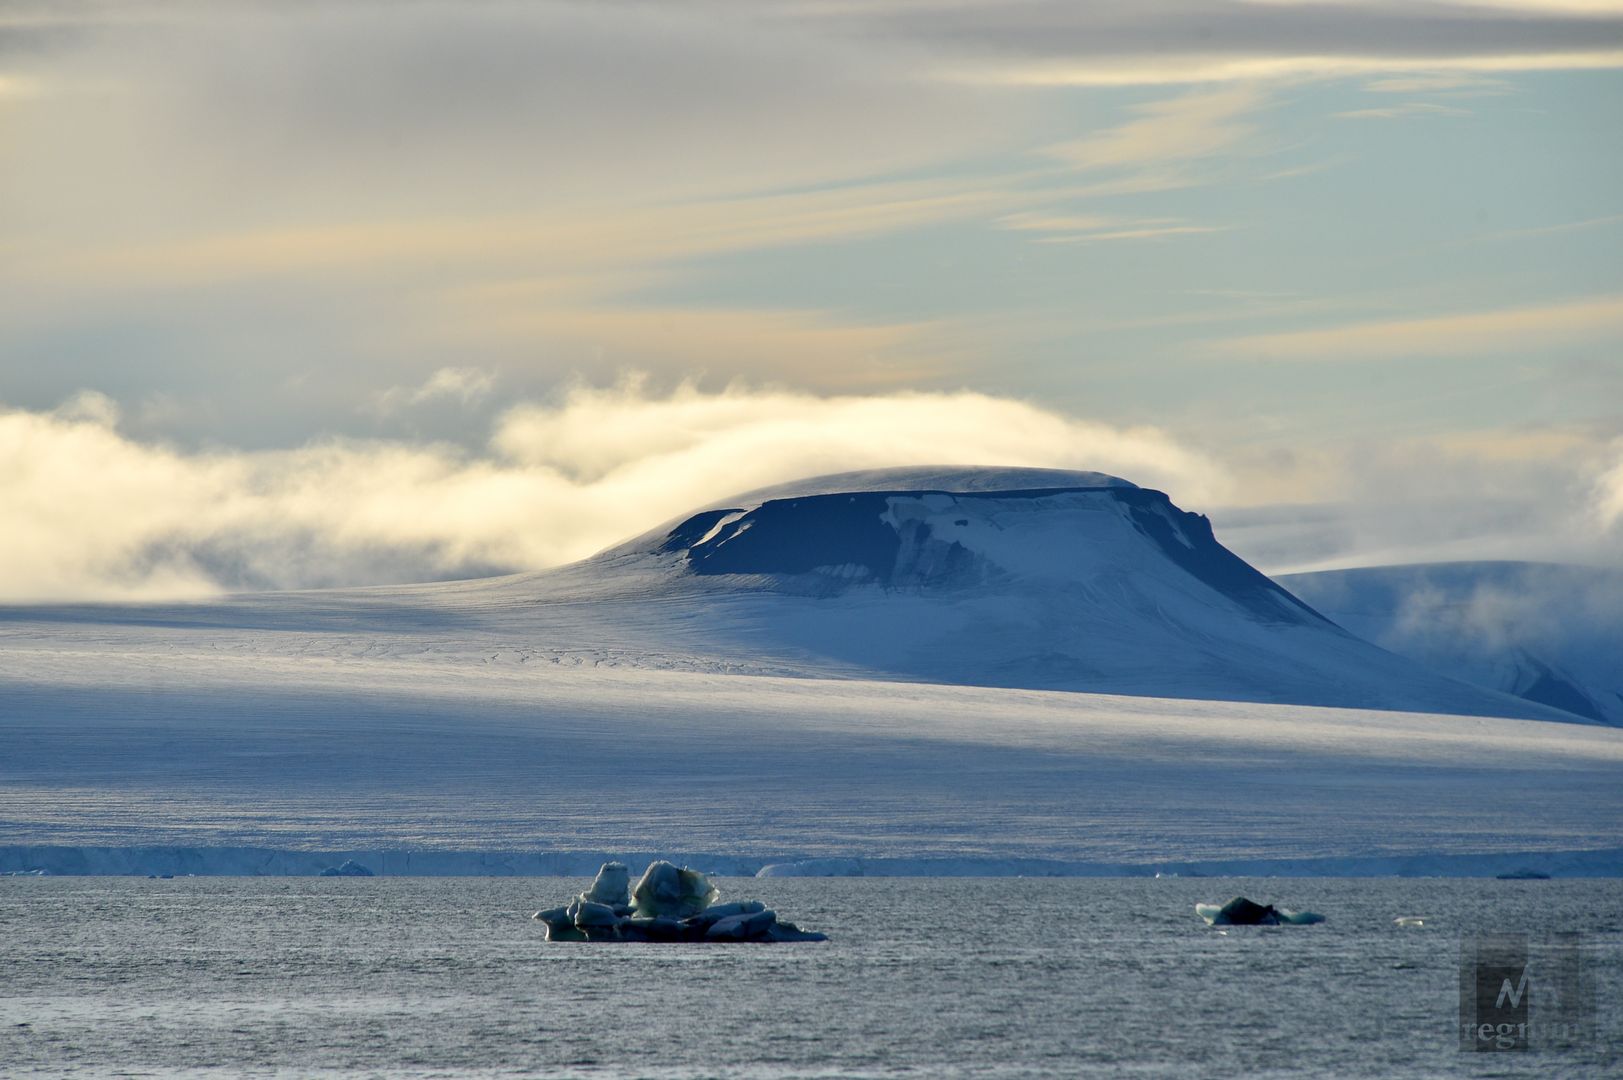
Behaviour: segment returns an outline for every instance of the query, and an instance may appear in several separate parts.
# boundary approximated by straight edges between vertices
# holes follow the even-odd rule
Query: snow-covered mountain
[[[616,601],[614,622],[648,640],[673,627],[690,646],[724,656],[824,673],[963,684],[1498,715],[1552,715],[1438,676],[1350,635],[1221,546],[1206,518],[1178,509],[1166,495],[1102,474],[1030,469],[907,469],[835,475],[739,496],[678,519],[575,567],[504,586],[533,595],[543,615],[549,599]]]
[[[852,860],[870,870],[1038,872],[1055,869],[1490,872],[1529,865],[1585,873],[1623,870],[1623,730],[1575,723],[1536,703],[1453,681],[1351,636],[1222,548],[1204,519],[1177,509],[1165,496],[1106,476],[1026,470],[910,470],[829,478],[723,501],[572,566],[535,574],[417,586],[235,596],[205,603],[0,608],[0,869],[304,872],[352,858],[383,872],[575,871],[601,857],[667,855],[734,871],[799,859]]]
[[[1623,725],[1623,571],[1588,566],[1498,561],[1414,564],[1298,574],[1279,577],[1280,582],[1351,631],[1453,677],[1562,710],[1589,721]]]

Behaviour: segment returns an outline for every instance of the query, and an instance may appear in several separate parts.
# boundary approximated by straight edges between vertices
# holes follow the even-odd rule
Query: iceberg
[[[651,863],[635,887],[630,889],[627,867],[617,862],[604,863],[591,887],[563,906],[537,911],[532,918],[545,924],[548,941],[729,942],[826,942],[826,935],[804,930],[780,918],[760,901],[748,900],[714,904],[719,892],[704,873],[660,860]]]
[[[629,905],[629,869],[621,862],[607,862],[599,870],[590,889],[581,895],[582,900],[616,907]]]
[[[1195,904],[1195,910],[1210,926],[1253,925],[1275,926],[1280,925],[1310,925],[1325,921],[1324,916],[1311,912],[1298,912],[1269,905],[1261,905],[1243,896],[1237,897],[1222,905],[1208,904]]]
[[[631,894],[633,907],[642,916],[684,918],[700,914],[716,897],[719,893],[703,873],[674,865],[663,860],[656,860],[649,865]],[[605,870],[616,864],[605,864]]]
[[[369,877],[374,876],[373,871],[352,859],[348,859],[340,866],[326,868],[320,871],[319,876],[328,877]]]

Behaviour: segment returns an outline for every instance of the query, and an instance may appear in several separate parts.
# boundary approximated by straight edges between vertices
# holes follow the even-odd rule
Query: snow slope
[[[18,608],[0,610],[0,869],[292,871],[353,858],[382,872],[576,871],[601,855],[673,855],[734,872],[818,857],[874,868],[971,872],[1190,867],[1479,871],[1529,863],[1570,871],[1623,873],[1623,730],[1551,721],[1561,713],[1444,679],[1351,637],[1220,549],[1206,525],[1154,493],[1097,478],[1045,488],[1007,488],[1008,477],[980,471],[936,481],[958,493],[896,487],[895,474],[845,486],[835,501],[816,483],[774,498],[739,499],[557,572],[427,586],[244,596],[200,604]]]
[[[1589,721],[1623,725],[1623,571],[1586,566],[1522,562],[1450,562],[1285,575],[1278,580],[1351,631],[1453,677],[1560,709]]]

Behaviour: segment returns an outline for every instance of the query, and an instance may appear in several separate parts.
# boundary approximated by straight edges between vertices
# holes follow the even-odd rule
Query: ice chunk
[[[612,861],[602,865],[590,889],[581,895],[582,899],[596,903],[619,907],[629,905],[629,870],[623,863]]]
[[[685,922],[663,917],[651,917],[633,916],[625,921],[624,926],[642,935],[646,940],[660,942],[674,942],[694,940],[699,936],[698,928]]]
[[[761,877],[864,877],[864,869],[860,860],[851,858],[821,858],[801,860],[793,862],[768,864],[760,868],[754,876]]]
[[[547,928],[547,941],[575,940],[585,940],[585,935],[575,928],[573,916],[568,905],[554,908],[538,911],[531,918],[543,922]]]
[[[1284,924],[1307,925],[1323,922],[1324,916],[1311,912],[1299,912],[1258,904],[1245,897],[1237,897],[1222,905],[1196,904],[1196,912],[1211,926],[1243,925],[1262,925],[1271,926]]]
[[[679,868],[668,862],[660,860],[651,863],[632,892],[632,905],[638,915],[686,918],[703,912],[719,893],[702,872],[684,868]]]
[[[703,873],[661,861],[652,862],[630,893],[631,904],[618,902],[625,898],[628,876],[623,864],[605,863],[591,889],[561,907],[538,911],[531,917],[546,924],[548,941],[693,942],[791,942],[828,940],[824,935],[802,931],[791,923],[779,923],[775,913],[759,901],[747,900],[713,904],[718,892]]]
[[[732,916],[755,914],[765,910],[765,904],[759,901],[736,901],[727,903],[711,905],[698,915],[693,917],[692,921],[702,922],[707,925]]]
[[[774,923],[769,929],[766,940],[774,942],[821,942],[829,940],[823,933],[802,930],[793,923],[780,920]]]
[[[583,930],[591,926],[615,926],[622,920],[612,906],[578,898],[566,909],[576,927]]]
[[[1290,909],[1276,909],[1276,914],[1280,923],[1294,925],[1311,925],[1325,922],[1325,916],[1309,911],[1298,912]]]
[[[756,912],[735,914],[723,918],[711,925],[705,936],[706,940],[721,941],[739,941],[754,940],[765,936],[776,921],[776,913],[769,909],[764,909]]]
[[[320,871],[320,876],[329,877],[367,877],[374,876],[373,871],[351,859],[345,861],[342,865],[335,867],[328,867]]]

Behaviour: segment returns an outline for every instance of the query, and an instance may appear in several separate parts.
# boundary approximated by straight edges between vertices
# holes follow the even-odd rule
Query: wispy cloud
[[[1257,179],[1264,182],[1290,179],[1317,174],[1333,168],[1342,163],[1344,159],[1336,158],[1322,160],[1284,168],[1261,174]]]
[[[404,329],[416,339],[558,351],[590,357],[600,369],[617,370],[638,367],[677,377],[696,370],[718,369],[758,378],[793,380],[797,385],[824,390],[861,390],[909,385],[933,379],[962,357],[949,319],[908,322],[863,321],[834,312],[659,305],[580,298],[571,303],[527,306],[497,302],[488,305],[467,294],[427,306]]]
[[[1401,119],[1419,117],[1459,117],[1472,115],[1470,110],[1457,107],[1427,102],[1405,102],[1392,106],[1376,107],[1338,112],[1334,114],[1337,118],[1348,119]]]
[[[1391,75],[1365,82],[1363,89],[1368,92],[1386,94],[1445,94],[1451,97],[1497,96],[1514,92],[1514,85],[1506,80],[1469,72],[1419,72],[1403,75]]]
[[[1597,478],[1594,489],[1594,509],[1597,519],[1609,530],[1617,528],[1623,521],[1623,439],[1615,440],[1612,447],[1613,463]]]
[[[1623,333],[1623,296],[1602,296],[1545,304],[1457,314],[1355,323],[1317,329],[1248,336],[1213,342],[1207,350],[1224,356],[1274,360],[1330,360],[1368,358],[1456,356],[1474,353],[1493,353],[1581,341],[1613,339]]]
[[[1239,453],[1226,459],[1253,507],[1211,511],[1223,541],[1270,573],[1451,560],[1550,560],[1623,567],[1623,441],[1581,426],[1555,427],[1490,427],[1468,432],[1373,438],[1350,445],[1303,445],[1253,458]],[[1265,505],[1274,499],[1290,500],[1291,506]]]
[[[1539,237],[1608,228],[1623,225],[1623,214],[1617,214],[1543,226],[1499,231],[1488,235],[1486,239],[1495,240]]]
[[[1161,240],[1178,236],[1228,231],[1233,226],[1192,224],[1173,218],[1115,218],[1103,216],[1071,215],[1057,215],[1035,212],[1010,215],[997,220],[1000,227],[1016,231],[1038,233],[1033,242],[1080,244],[1105,241],[1138,240]]]
[[[1229,231],[1234,226],[1176,224],[1167,219],[1154,219],[1134,227],[1090,232],[1053,235],[1038,238],[1037,242],[1060,244],[1084,244],[1098,242],[1137,240],[1164,240],[1174,237],[1215,233]]]
[[[1193,160],[1230,150],[1255,132],[1254,126],[1241,118],[1263,106],[1267,96],[1259,86],[1239,86],[1194,93],[1134,107],[1137,119],[1092,135],[1047,147],[1045,153],[1079,169],[1139,168]]]
[[[466,405],[478,402],[490,393],[496,380],[494,373],[471,367],[442,367],[433,372],[424,382],[415,386],[398,386],[379,392],[371,403],[369,410],[381,416],[390,415],[402,409],[442,399],[450,399]]]

